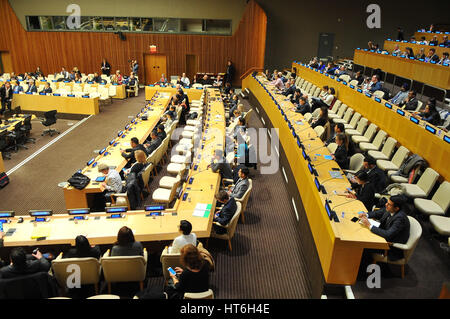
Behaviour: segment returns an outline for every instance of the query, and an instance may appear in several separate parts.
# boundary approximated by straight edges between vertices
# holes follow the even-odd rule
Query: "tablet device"
[[[106,176],[100,176],[98,177],[97,177],[95,181],[98,182],[104,182],[106,180]]]

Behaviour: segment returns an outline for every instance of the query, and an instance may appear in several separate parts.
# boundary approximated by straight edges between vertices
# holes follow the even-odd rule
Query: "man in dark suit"
[[[10,111],[11,109],[11,105],[13,97],[13,90],[10,82],[6,82],[0,89],[1,107],[0,115],[1,113],[2,115],[7,107]]]
[[[233,172],[232,172],[230,164],[227,162],[222,150],[217,149],[216,151],[215,149],[215,154],[212,163],[207,168],[212,167],[211,168],[214,173],[219,172],[221,176],[222,179],[232,179],[233,177]]]
[[[30,256],[27,256],[25,250],[20,247],[12,249],[10,256],[11,264],[0,269],[0,278],[8,279],[9,278],[13,278],[25,275],[33,274],[39,272],[48,272],[51,266],[51,265],[47,259],[43,257],[42,253],[38,251]]]
[[[380,193],[386,188],[387,184],[387,177],[383,170],[380,169],[376,164],[376,160],[371,156],[368,155],[364,158],[363,167],[358,173],[362,171],[366,172],[368,175],[369,181],[374,187],[376,193]],[[350,181],[353,189],[359,188],[354,178],[351,178]]]
[[[361,223],[370,229],[372,233],[374,233],[382,237],[390,243],[397,243],[404,244],[408,241],[410,232],[410,225],[408,217],[402,210],[402,205],[404,204],[405,200],[403,196],[392,196],[388,201],[383,209],[371,212],[367,214],[364,213],[360,214],[360,219]],[[403,251],[392,246],[387,255],[389,260],[394,261],[403,258]],[[367,218],[376,219],[380,222],[379,227],[373,226],[372,227]]]
[[[42,93],[47,94],[52,93],[52,88],[51,88],[49,83],[47,82],[46,82],[42,91],[38,93]]]
[[[304,115],[311,112],[311,107],[308,102],[307,98],[304,96],[302,96],[299,100],[299,104],[296,109],[295,111],[296,113],[300,113],[303,115]]]
[[[412,90],[408,94],[408,96],[405,101],[399,104],[400,107],[403,107],[404,105],[404,109],[408,111],[414,111],[417,109],[418,105],[418,100],[416,97],[416,92]]]
[[[237,209],[236,202],[234,198],[230,197],[226,191],[220,191],[216,196],[216,200],[221,204],[223,204],[222,208],[214,215],[213,221],[218,223],[223,226],[228,225],[235,213]],[[226,234],[226,229],[217,225],[213,225],[214,227],[214,231],[218,234]]]
[[[37,93],[37,88],[35,84],[35,82],[36,81],[32,80],[29,82],[29,86],[26,92],[24,93]]]
[[[151,134],[151,142],[148,144],[143,145],[146,147],[146,154],[150,155],[161,145],[162,141],[160,137],[158,137],[157,133],[154,131],[152,131]]]
[[[428,53],[427,57],[425,57],[425,62],[433,62],[438,63],[439,61],[440,60],[438,55],[436,54],[436,50],[433,48],[431,48]]]
[[[140,150],[144,151],[145,154],[148,155],[146,148],[141,144],[140,144],[138,139],[135,137],[133,137],[130,142],[131,146],[131,148],[130,149],[122,150],[121,153],[122,157],[126,158],[128,161],[127,165],[124,167],[128,168],[132,166],[131,165],[135,163],[136,159],[135,158],[135,151]]]
[[[227,63],[227,67],[225,77],[225,82],[223,83],[230,83],[230,85],[232,85],[233,77],[234,77],[235,69],[231,60],[230,59]]]
[[[156,131],[157,135],[161,140],[162,142],[167,136],[167,132],[166,134],[164,124],[159,124]]]
[[[292,104],[297,105],[299,104],[300,100],[300,99],[302,96],[301,90],[298,88],[296,88],[294,93],[290,100]]]
[[[288,83],[289,87],[286,89],[285,90],[282,94],[285,96],[292,95],[295,93],[296,88],[295,84],[295,80],[293,78],[291,79],[290,79]]]
[[[233,198],[238,199],[242,198],[248,189],[249,187],[249,181],[248,177],[249,173],[249,169],[247,167],[243,167],[238,171],[239,179],[235,184],[236,185],[232,186],[228,192],[229,196]]]
[[[21,86],[17,84],[13,85],[12,84],[13,94],[19,94],[19,93],[24,91],[22,86]]]

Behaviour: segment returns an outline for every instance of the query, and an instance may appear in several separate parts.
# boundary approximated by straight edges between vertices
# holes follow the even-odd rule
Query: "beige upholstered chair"
[[[356,112],[357,113],[354,113],[349,123],[345,123],[344,126],[345,130],[351,129],[355,129],[357,126],[362,116],[360,113]]]
[[[338,146],[336,143],[330,143],[327,147],[330,152],[330,153],[334,154]]]
[[[339,100],[337,100],[331,110],[329,110],[328,114],[330,118],[330,116],[331,114],[336,115],[339,109],[342,104],[343,103]]]
[[[229,241],[228,242],[228,246],[230,251],[232,251],[231,239],[232,239],[235,233],[240,213],[241,213],[242,204],[240,202],[236,202],[237,208],[235,213],[228,225],[224,226],[217,222],[213,223],[218,226],[226,229],[228,231],[224,234],[218,234],[212,229],[211,233],[211,237]]]
[[[355,130],[351,129],[345,131],[346,134],[350,137],[354,136],[355,135],[364,135],[364,133],[368,125],[368,119],[366,118],[362,118],[358,123],[357,127]]]
[[[391,161],[387,160],[377,160],[377,165],[381,170],[385,171],[389,171],[393,170],[396,171],[400,169],[400,167],[407,157],[409,153],[409,150],[403,146],[401,146],[397,151],[393,157]]]
[[[439,234],[446,237],[450,237],[450,219],[449,217],[433,215],[431,216],[430,217],[430,223]]]
[[[62,252],[57,258],[52,261],[52,271],[54,276],[58,282],[61,287],[67,288],[67,277],[73,273],[68,272],[68,265],[78,265],[80,268],[80,276],[81,274],[80,283],[82,285],[86,285],[90,284],[94,285],[96,294],[99,292],[98,284],[100,280],[100,275],[101,269],[99,260],[95,258],[68,258],[62,259]]]
[[[120,296],[116,295],[106,294],[102,294],[104,295],[98,295],[89,297],[86,299],[120,299]]]
[[[358,154],[354,154],[350,159],[349,169],[348,170],[344,170],[345,173],[356,174],[363,166],[364,159],[364,155],[360,153],[356,153]]]
[[[355,144],[359,144],[364,142],[369,143],[371,142],[375,135],[378,127],[376,125],[372,123],[372,125],[371,123],[363,136],[359,135],[354,135],[352,136],[352,140]]]
[[[173,185],[171,189],[161,188],[156,189],[152,194],[152,198],[153,202],[158,203],[164,203],[168,205],[174,200],[176,194],[176,190],[177,188],[180,184],[180,180],[178,179]]]
[[[179,182],[181,180],[181,176],[179,173],[176,177],[166,176],[162,177],[159,184],[160,189],[161,188],[172,189],[175,183]]]
[[[166,246],[161,255],[160,260],[160,261],[162,265],[163,275],[165,280],[165,284],[168,284],[167,283],[170,278],[170,277],[169,273],[167,269],[171,266],[174,270],[176,266],[177,267],[182,267],[182,265],[180,259],[180,252],[172,254],[168,252],[168,247]]]
[[[391,137],[389,137],[384,144],[384,145],[381,151],[368,151],[368,154],[376,160],[388,160],[391,158],[397,143],[397,142],[398,141]]]
[[[333,124],[343,123],[341,124],[346,124],[350,122],[352,118],[353,113],[354,115],[354,110],[351,108],[347,108],[347,109],[343,117],[344,118],[335,118],[331,120],[335,123]]]
[[[341,104],[341,107],[340,105],[339,109],[336,114],[329,112],[328,116],[330,120],[333,120],[337,118],[343,118],[344,115],[348,107],[346,104]]]
[[[427,168],[418,181],[417,184],[402,183],[401,185],[405,188],[405,195],[411,198],[427,198],[434,186],[439,177],[439,174],[431,168]]]
[[[401,267],[401,274],[402,280],[404,277],[404,267],[409,261],[418,243],[422,233],[422,228],[419,222],[415,219],[409,216],[408,217],[410,224],[410,233],[409,238],[406,244],[393,243],[393,247],[403,250],[404,254],[404,258],[399,260],[393,261],[388,260],[387,255],[387,251],[384,255],[380,254],[372,254],[373,262],[375,263],[380,262],[398,265],[402,266]]]
[[[184,295],[184,299],[214,299],[214,294],[212,290],[210,288],[208,291],[199,293],[185,293]]]
[[[383,99],[385,93],[382,91],[376,91],[372,94],[376,97],[379,97],[377,98]]]
[[[235,198],[236,201],[240,203],[241,203],[241,222],[244,223],[245,223],[245,214],[244,214],[251,194],[252,188],[252,179],[249,179],[249,186],[247,190],[242,197],[243,198]]]
[[[349,82],[349,84],[355,86],[355,88],[358,84],[358,80],[353,80]]]
[[[360,142],[359,144],[359,148],[360,148],[362,152],[375,151],[379,151],[381,148],[387,136],[386,132],[382,130],[379,130],[372,143],[368,142]],[[358,140],[357,136],[353,136],[355,137],[351,139],[356,143],[357,143]]]
[[[174,175],[183,174],[186,169],[186,165],[185,164],[181,164],[171,163],[167,166],[167,169],[168,173]]]
[[[110,256],[110,250],[107,251],[100,260],[102,266],[105,279],[108,285],[108,293],[111,294],[111,284],[118,282],[140,282],[140,290],[143,290],[143,284],[146,276],[147,260],[147,250],[144,248],[144,256]]]
[[[417,210],[422,213],[428,215],[437,215],[444,216],[450,204],[450,182],[446,181],[441,184],[431,200],[424,199],[418,198],[414,199],[414,204]]]
[[[309,122],[313,116],[312,115],[311,113],[306,113],[304,116],[305,121]]]
[[[314,129],[314,130],[317,134],[319,138],[322,138],[323,134],[324,136],[325,131],[324,127],[320,126],[316,126]]]

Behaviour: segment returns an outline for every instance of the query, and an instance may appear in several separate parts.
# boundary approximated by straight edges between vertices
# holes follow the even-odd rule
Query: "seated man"
[[[410,224],[407,215],[402,211],[402,207],[405,202],[404,196],[392,196],[387,202],[383,209],[366,213],[360,214],[360,220],[364,226],[368,227],[372,232],[382,237],[390,243],[399,243],[404,244],[408,241],[410,232]],[[394,261],[404,257],[402,250],[392,247],[388,251],[387,256],[389,260]],[[368,218],[377,219],[380,223],[379,227],[372,226],[368,220]]]
[[[213,87],[222,87],[223,82],[221,77],[219,74],[213,84]]]
[[[233,185],[235,186],[231,186],[228,191],[228,195],[232,198],[238,199],[242,198],[249,187],[249,179],[248,181],[249,169],[246,167],[241,167],[238,173],[239,177],[238,181]]]
[[[147,155],[149,154],[148,153],[146,149],[143,145],[139,143],[139,140],[135,137],[133,137],[130,141],[131,148],[125,150],[121,150],[121,156],[128,160],[128,164],[124,167],[129,168],[135,161],[135,156],[134,152],[138,150],[142,150]]]
[[[0,86],[0,91],[1,109],[0,114],[3,114],[6,109],[11,110],[12,101],[13,97],[13,90],[10,82],[6,82],[1,88]]]
[[[146,152],[149,156],[150,155],[161,145],[162,141],[155,131],[152,131],[151,134],[151,140],[149,144],[145,144],[144,146],[146,147]]]
[[[167,133],[166,133],[164,124],[159,124],[156,131],[157,135],[161,140],[162,141],[167,137]]]
[[[446,64],[450,64],[449,54],[448,52],[444,52],[443,55],[443,56],[439,62],[437,63],[440,65]]]
[[[387,177],[383,170],[380,169],[376,164],[376,160],[371,156],[367,155],[364,159],[363,164],[363,168],[360,170],[367,173],[369,180],[373,185],[376,193],[380,193],[386,188],[387,184]],[[358,185],[353,175],[348,179],[351,183],[353,189],[357,189]]]
[[[220,191],[216,196],[216,200],[223,205],[221,209],[215,213],[213,221],[218,223],[223,226],[228,225],[235,213],[237,209],[236,202],[234,198],[230,197],[226,191]],[[214,231],[218,234],[225,234],[227,230],[217,225],[213,225]]]
[[[302,96],[301,90],[298,88],[296,88],[294,93],[290,100],[292,104],[297,105],[300,103],[300,99]]]
[[[110,169],[106,164],[102,163],[98,165],[98,172],[106,176],[106,180],[100,185],[104,188],[103,195],[106,202],[111,202],[111,194],[121,193],[123,190],[122,180],[119,173],[114,169]]]
[[[440,59],[439,60],[439,56],[436,53],[436,49],[432,48],[431,48],[428,53],[428,54],[425,58],[425,62],[433,62],[438,63]]]
[[[275,86],[278,90],[282,91],[285,87],[285,86],[282,80],[282,74],[280,71],[277,75],[276,79],[270,83],[270,84]]]
[[[214,173],[219,172],[221,176],[222,179],[232,179],[233,177],[233,172],[232,172],[230,164],[227,162],[222,150],[218,149],[216,149],[210,165],[208,165],[208,169],[210,166],[211,168]]]
[[[26,92],[24,93],[37,93],[37,88],[35,84],[35,80],[31,80],[28,88]]]
[[[48,94],[52,93],[52,88],[51,88],[49,83],[47,81],[44,85],[44,87],[42,91],[38,93],[41,93]]]
[[[130,89],[136,90],[135,89],[138,84],[138,82],[134,75],[135,74],[131,74],[128,80],[128,82],[126,86],[126,97],[128,98],[132,92],[128,92],[129,88]]]
[[[181,81],[183,86],[186,87],[190,87],[190,81],[188,77],[187,78],[186,73],[183,73],[181,78],[180,81]]]
[[[48,272],[51,266],[51,265],[47,259],[43,257],[42,253],[39,250],[31,255],[27,255],[25,251],[22,247],[18,247],[11,250],[10,258],[11,264],[0,269],[0,278],[7,279],[36,273],[41,272]]]
[[[407,97],[403,102],[399,103],[399,107],[404,107],[405,110],[410,111],[414,111],[417,109],[418,105],[418,100],[416,97],[416,92],[414,91],[409,91]]]
[[[346,75],[347,73],[346,67],[343,65],[341,66],[340,67],[340,68],[335,71],[335,75],[338,77],[343,76],[341,75]]]
[[[307,97],[303,96],[299,99],[299,104],[296,108],[295,111],[296,113],[300,113],[303,115],[304,115],[311,112],[311,107],[308,102]]]
[[[373,93],[382,89],[382,84],[381,84],[379,75],[373,75],[372,79],[367,88],[365,93]]]
[[[164,115],[170,115],[173,120],[176,120],[177,116],[176,107],[175,105],[170,105],[169,110],[164,113]]]
[[[286,84],[286,88],[282,94],[285,96],[292,95],[294,94],[296,90],[295,81],[292,77]]]
[[[405,82],[402,86],[401,90],[390,100],[390,102],[396,105],[400,105],[408,96],[409,92],[408,93],[409,85],[406,83]]]

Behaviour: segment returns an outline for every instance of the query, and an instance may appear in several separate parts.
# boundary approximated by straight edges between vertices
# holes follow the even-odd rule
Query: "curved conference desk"
[[[145,87],[145,94],[146,100],[150,100],[156,91],[162,93],[167,93],[176,94],[176,87],[171,85],[166,86],[152,85],[148,85],[146,86]],[[200,99],[203,92],[203,89],[188,88],[183,88],[184,93],[188,95],[190,101],[194,100],[198,100]]]
[[[385,40],[383,49],[391,53],[395,50],[397,44],[402,52],[406,51],[406,48],[409,47],[413,50],[414,54],[415,55],[419,54],[421,49],[423,48],[426,56],[431,48],[433,48],[436,50],[436,54],[440,57],[442,57],[444,52],[450,52],[450,48],[448,48],[437,46],[433,46],[416,43],[405,42],[401,41],[389,40]]]
[[[274,127],[279,130],[281,168],[286,177],[289,191],[299,223],[302,245],[311,244],[303,249],[308,253],[306,262],[315,286],[320,286],[321,276],[327,284],[334,284],[351,285],[355,283],[362,255],[364,249],[389,249],[386,241],[358,223],[354,223],[350,220],[366,209],[361,202],[338,195],[334,192],[342,193],[351,185],[335,161],[329,159],[331,154],[314,131],[304,119],[302,115],[294,112],[292,103],[285,96],[277,94],[272,86],[264,81],[262,77],[250,75],[243,80],[243,90],[248,89],[253,103],[256,107],[256,113],[263,118],[268,128]],[[331,210],[335,211],[339,223],[329,217]],[[315,175],[311,173],[308,163],[317,171],[317,185]],[[318,184],[323,185],[327,194],[320,192],[317,187]],[[339,178],[333,178],[331,174],[337,174]],[[326,209],[326,200],[330,209]],[[307,155],[306,160],[303,152]],[[320,267],[319,272],[316,265]]]
[[[203,136],[196,149],[194,163],[198,165],[197,170],[190,169],[187,180],[193,178],[192,184],[184,183],[179,198],[175,203],[173,207],[162,211],[162,216],[146,216],[150,213],[143,211],[131,211],[124,213],[124,218],[107,218],[112,215],[105,213],[90,213],[87,220],[71,220],[71,216],[64,214],[50,216],[48,221],[40,222],[35,222],[33,217],[24,217],[23,223],[18,223],[18,217],[9,218],[9,223],[4,223],[4,230],[7,234],[11,228],[15,231],[8,235],[4,238],[4,247],[27,246],[35,247],[40,246],[74,244],[75,237],[81,234],[86,236],[92,244],[105,245],[112,245],[116,240],[118,230],[123,226],[128,226],[133,230],[136,240],[146,242],[172,240],[179,235],[179,224],[181,220],[189,220],[193,226],[193,230],[199,238],[208,238],[210,235],[216,202],[215,195],[218,191],[220,186],[220,173],[214,173],[206,167],[210,164],[215,149],[224,149],[225,137],[225,126],[224,107],[218,91],[208,90],[209,94]],[[162,93],[160,97],[166,97]],[[93,171],[91,175],[97,175]],[[65,192],[71,191],[66,188]],[[203,207],[198,206],[203,203]]]
[[[364,94],[359,92],[357,87],[352,88],[349,84],[339,80],[338,78],[326,75],[299,63],[294,62],[292,66],[297,69],[297,75],[321,88],[326,85],[335,88],[338,99],[350,107],[383,130],[412,152],[421,156],[428,162],[429,166],[438,172],[445,180],[450,180],[450,167],[447,162],[450,157],[450,134],[446,133],[438,128],[420,120],[411,119],[411,114],[407,111],[399,110],[395,105],[391,105],[384,100],[377,99],[373,96],[369,97]]]

